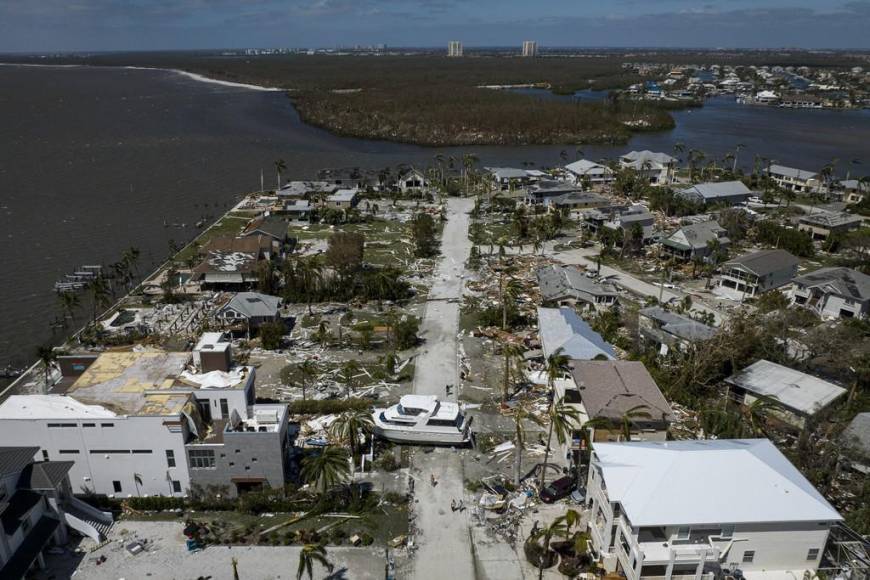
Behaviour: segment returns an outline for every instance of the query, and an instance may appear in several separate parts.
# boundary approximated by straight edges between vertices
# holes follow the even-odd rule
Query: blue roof
[[[549,357],[561,348],[561,353],[572,359],[583,360],[592,360],[601,354],[609,360],[616,358],[613,346],[608,343],[571,309],[567,307],[555,308],[547,308],[539,307],[538,312],[539,335],[545,357]]]

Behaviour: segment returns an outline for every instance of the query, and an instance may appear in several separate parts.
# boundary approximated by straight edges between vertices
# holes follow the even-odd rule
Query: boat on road
[[[471,438],[471,419],[467,417],[458,403],[441,401],[435,395],[406,395],[401,398],[399,403],[388,408],[374,409],[373,416],[375,434],[384,439],[398,443],[444,445],[463,445],[469,443]]]

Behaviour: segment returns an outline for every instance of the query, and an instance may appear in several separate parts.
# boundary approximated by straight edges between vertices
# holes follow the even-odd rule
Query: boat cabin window
[[[455,419],[452,420],[448,419],[430,419],[426,424],[433,426],[448,426],[457,427],[457,420]]]
[[[398,409],[401,414],[408,415],[413,415],[415,416],[425,412],[425,409],[420,409],[408,407],[405,407],[399,404]]]

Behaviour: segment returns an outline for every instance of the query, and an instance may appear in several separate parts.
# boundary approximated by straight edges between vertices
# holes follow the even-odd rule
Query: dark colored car
[[[569,496],[575,487],[575,478],[571,476],[566,476],[553,481],[546,485],[540,493],[540,499],[545,503],[552,503]]]

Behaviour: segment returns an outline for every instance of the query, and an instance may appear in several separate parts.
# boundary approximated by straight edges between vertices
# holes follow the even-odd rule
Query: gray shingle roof
[[[799,264],[799,260],[787,251],[779,249],[769,249],[745,254],[729,261],[724,265],[728,266],[739,265],[748,270],[761,277],[773,272],[781,270],[795,267]]]
[[[811,288],[819,287],[828,292],[832,292],[844,297],[861,301],[870,299],[870,276],[853,269],[842,267],[825,267],[794,279],[794,283],[804,287]]]
[[[573,359],[590,360],[602,355],[610,359],[615,358],[615,352],[611,346],[570,308],[538,308],[538,316],[539,334],[545,358],[562,349],[560,353]]]
[[[276,315],[281,302],[281,298],[255,292],[241,292],[234,295],[231,299],[221,310],[232,309],[244,315],[249,318],[254,317],[273,317]]]
[[[697,341],[706,340],[713,337],[716,333],[716,329],[693,319],[671,312],[665,310],[660,307],[655,306],[639,310],[640,314],[653,319],[662,324],[662,330],[668,333],[683,339],[691,341]]]
[[[725,236],[720,235],[726,232],[715,220],[706,222],[697,223],[684,226],[669,236],[663,243],[668,246],[675,247],[682,249],[701,249],[706,248],[708,242],[716,240],[724,244],[730,243],[730,240]]]
[[[252,221],[246,229],[243,235],[248,236],[255,235],[259,233],[266,235],[280,241],[285,240],[288,236],[288,223],[281,218],[276,216],[268,216]]]
[[[0,447],[0,476],[3,476],[20,472],[29,464],[34,461],[34,455],[41,449],[37,446],[27,447],[19,446],[21,447]]]
[[[715,182],[699,183],[683,189],[677,193],[685,195],[699,196],[707,201],[713,201],[719,198],[727,198],[735,196],[749,196],[752,192],[742,181],[728,181],[726,182]]]
[[[649,419],[638,419],[641,423],[647,421],[672,421],[673,415],[670,406],[642,362],[636,361],[576,361],[571,373],[589,417],[600,417],[612,420],[620,420],[625,412],[641,405],[647,408],[643,410],[651,415]]]
[[[596,282],[583,274],[579,269],[569,266],[550,265],[539,268],[536,273],[542,297],[545,301],[556,300],[567,297],[578,298],[580,292],[596,296],[618,296],[617,290],[612,284]]]
[[[814,225],[827,228],[832,227],[836,227],[846,225],[857,225],[863,222],[863,217],[843,212],[818,212],[810,215],[800,217],[798,222],[810,225]]]

